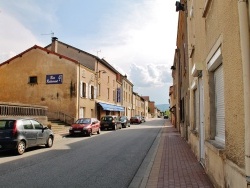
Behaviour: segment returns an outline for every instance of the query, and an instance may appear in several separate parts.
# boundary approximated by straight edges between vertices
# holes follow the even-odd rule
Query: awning
[[[114,111],[124,111],[124,107],[110,104],[104,103],[99,102],[98,104],[100,104],[102,106],[103,110]]]

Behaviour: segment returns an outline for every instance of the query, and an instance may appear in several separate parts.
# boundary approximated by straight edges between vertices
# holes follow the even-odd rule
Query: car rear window
[[[90,124],[91,123],[91,119],[89,118],[85,118],[83,119],[79,119],[75,122],[78,124]]]
[[[3,130],[13,129],[14,128],[14,124],[15,120],[0,120],[0,129]]]
[[[102,117],[102,121],[112,121],[114,119],[111,117]]]

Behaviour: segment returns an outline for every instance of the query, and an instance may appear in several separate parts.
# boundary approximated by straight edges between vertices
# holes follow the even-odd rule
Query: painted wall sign
[[[52,75],[46,75],[46,84],[62,84],[63,80],[63,74],[56,74]]]

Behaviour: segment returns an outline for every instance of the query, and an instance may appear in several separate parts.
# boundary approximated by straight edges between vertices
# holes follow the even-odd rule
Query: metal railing
[[[48,120],[49,119],[59,120],[64,122],[70,125],[70,124],[74,123],[76,119],[75,118],[64,113],[59,111],[60,112],[53,112],[47,111]]]
[[[46,116],[47,110],[48,108],[45,106],[29,105],[25,104],[13,103],[0,102],[0,116],[1,118],[12,117],[19,117],[24,118],[31,117],[38,120],[39,121],[44,124],[47,124],[47,114]]]
[[[0,102],[0,116],[46,116],[47,108],[48,107],[42,106],[28,105],[12,103],[4,103]]]

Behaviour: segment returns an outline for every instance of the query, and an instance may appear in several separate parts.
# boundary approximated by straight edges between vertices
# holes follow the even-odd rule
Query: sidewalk
[[[195,156],[191,150],[188,144],[180,135],[177,131],[177,129],[172,126],[169,120],[166,120],[164,128],[162,130],[161,137],[158,149],[147,181],[146,188],[197,188],[208,188],[213,186],[200,163],[197,160]]]

